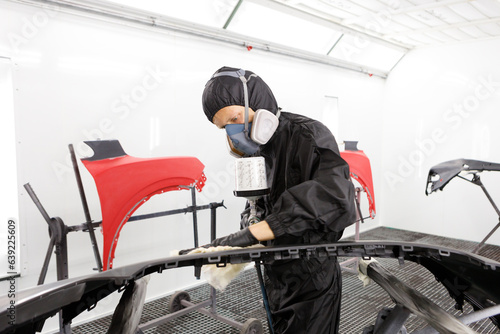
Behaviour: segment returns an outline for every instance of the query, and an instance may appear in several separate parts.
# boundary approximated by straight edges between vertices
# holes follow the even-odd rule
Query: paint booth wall
[[[497,61],[500,50],[500,40],[491,40],[415,50],[406,55],[387,79],[384,105],[382,174],[380,210],[382,224],[386,226],[480,242],[498,222],[498,215],[479,186],[458,178],[453,178],[443,190],[425,196],[426,179],[430,168],[442,162],[463,158],[500,163],[500,134],[498,130],[500,122],[500,68]],[[484,172],[479,174],[484,185],[494,201],[500,205],[500,172]],[[500,245],[500,233],[496,232],[487,242]]]
[[[206,185],[196,198],[199,205],[223,201],[228,209],[217,209],[218,237],[239,229],[239,216],[245,200],[233,197],[234,182],[233,159],[226,151],[225,134],[207,121],[201,109],[201,95],[205,83],[216,69],[224,65],[250,69],[260,75],[272,88],[279,103],[286,110],[326,121],[340,142],[344,140],[359,140],[359,147],[371,157],[376,190],[380,182],[381,147],[382,133],[372,131],[382,126],[381,114],[385,81],[379,78],[277,55],[169,32],[129,26],[66,13],[57,9],[43,9],[1,1],[0,9],[0,56],[10,59],[12,70],[17,164],[17,189],[19,200],[19,232],[21,277],[17,282],[19,290],[36,285],[49,240],[46,223],[22,186],[29,182],[49,215],[62,218],[67,225],[81,225],[85,220],[67,145],[74,144],[78,159],[93,154],[82,141],[98,139],[118,139],[128,154],[137,157],[196,156],[205,166]],[[126,264],[169,256],[171,251],[193,246],[192,217],[187,214],[129,223],[123,229],[116,249],[115,268]],[[70,277],[92,274],[95,264],[88,233],[76,232],[68,235]],[[151,299],[199,283],[194,279],[192,268],[182,268],[154,275],[149,285],[147,298]],[[138,210],[137,214],[184,208],[191,204],[191,194],[187,191],[177,191],[154,197]],[[92,219],[98,222],[101,218],[100,205],[93,179],[81,163],[80,168]],[[78,317],[74,323],[111,312],[120,297],[114,294],[98,304],[94,310]],[[200,245],[209,242],[209,211],[198,214]],[[52,257],[46,282],[56,281],[55,257]],[[45,330],[57,328],[56,318],[46,324]],[[377,226],[377,218],[363,225],[365,229]],[[102,253],[102,234],[97,230],[98,243]],[[332,97],[338,98],[338,112],[332,105]],[[346,236],[353,233],[353,227],[346,230]]]

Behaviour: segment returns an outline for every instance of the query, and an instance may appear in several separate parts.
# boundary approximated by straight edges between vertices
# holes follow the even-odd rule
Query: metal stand
[[[426,195],[427,195],[438,190],[442,190],[455,176],[473,184],[480,186],[486,196],[492,205],[499,217],[499,222],[475,248],[472,252],[476,254],[489,238],[500,226],[500,211],[487,191],[482,182],[478,173],[485,171],[500,171],[500,164],[482,161],[467,159],[457,159],[455,160],[447,161],[432,167],[429,171],[426,187]],[[473,175],[471,180],[460,175],[461,172],[466,172]]]
[[[102,271],[103,267],[94,231],[94,229],[100,226],[103,221],[93,222],[91,218],[79,170],[73,146],[70,143],[69,148],[79,191],[85,216],[86,222],[80,225],[68,226],[58,217],[51,218],[42,205],[29,183],[25,184],[24,187],[39,210],[49,226],[49,233],[50,239],[43,265],[39,276],[38,285],[42,285],[45,280],[52,253],[55,247],[57,271],[57,281],[63,280],[69,278],[68,269],[68,255],[67,234],[70,232],[81,231],[88,231],[97,267],[95,270]],[[218,203],[214,202],[207,205],[199,206],[196,205],[196,191],[195,187],[189,187],[191,193],[192,205],[185,208],[135,216],[131,217],[128,221],[135,221],[177,214],[184,213],[193,213],[194,246],[198,248],[198,233],[197,212],[200,210],[211,209],[211,240],[215,239],[216,229],[216,209],[224,205],[223,201]],[[69,334],[71,333],[70,323],[64,323],[61,310],[59,314],[60,333]],[[231,320],[217,315],[217,319],[228,323],[237,327],[241,327],[242,325]],[[213,313],[215,313],[215,290],[212,287],[211,300],[206,302],[212,304]],[[195,276],[199,279],[201,266],[195,268]],[[43,322],[38,325],[40,332],[44,324]],[[199,307],[207,306],[205,304]]]
[[[363,191],[361,187],[356,187],[355,190],[356,193],[355,198],[356,213],[355,230],[355,241],[358,241],[359,239],[360,222],[364,224],[364,219],[361,214],[360,203],[361,192]],[[341,269],[347,272],[358,274],[358,268],[359,258],[351,258],[340,263]]]
[[[46,254],[37,285],[42,285],[45,280],[52,252],[56,253],[57,279],[58,281],[63,280],[68,278],[68,264],[67,241],[67,236],[68,230],[62,219],[58,217],[50,218],[50,217],[40,202],[29,183],[26,183],[24,187],[46,221],[49,227],[49,233],[50,239]],[[62,311],[59,311],[59,317],[60,333],[68,334],[72,332],[69,324],[64,324],[62,315]],[[38,325],[37,331],[41,331],[45,322],[41,322]]]
[[[144,331],[160,325],[189,313],[195,311],[197,311],[214,319],[220,321],[240,330],[241,334],[259,334],[263,333],[263,327],[259,320],[252,318],[248,319],[245,323],[241,323],[217,313],[216,305],[217,299],[217,293],[215,288],[210,287],[210,299],[196,304],[192,303],[188,292],[184,291],[178,291],[171,296],[168,308],[171,313],[143,324],[139,326],[139,330]],[[208,207],[211,211],[211,224],[210,237],[212,241],[216,238],[216,209],[223,203],[211,203]],[[201,274],[201,265],[195,267],[195,275],[198,280]],[[195,232],[195,247],[198,247],[198,234]],[[194,218],[193,223],[196,230],[196,220]],[[196,210],[193,210],[193,217],[196,216]],[[193,191],[193,201],[195,204],[194,196],[195,196]]]
[[[472,252],[476,254],[479,250],[491,236],[500,226],[500,211],[491,197],[481,180],[479,174],[475,173],[474,172],[472,180],[468,180],[467,178],[459,176],[461,178],[476,185],[480,186],[486,196],[496,212],[499,217],[499,222],[474,249]]]
[[[439,333],[457,333],[470,334],[475,332],[458,319],[445,311],[429,299],[413,288],[402,282],[376,261],[367,265],[366,274],[385,290],[390,296],[396,305],[393,309],[385,309],[380,312],[375,325],[365,329],[363,334],[388,334],[407,333],[403,325],[411,313],[423,319]]]
[[[103,267],[100,256],[94,231],[94,227],[92,223],[88,206],[78,166],[74,149],[72,144],[70,144],[69,147],[71,158],[79,192],[81,199],[86,221],[87,230],[89,233],[96,263],[97,265],[97,269],[100,273]]]
[[[162,317],[152,320],[139,326],[140,331],[145,331],[149,329],[160,325],[189,313],[195,311],[197,311],[214,319],[220,321],[240,330],[240,333],[245,334],[259,334],[263,333],[263,328],[261,323],[259,320],[252,318],[248,319],[245,323],[240,323],[227,317],[218,314],[216,308],[216,292],[214,288],[211,288],[210,299],[196,304],[191,302],[189,294],[184,291],[179,291],[172,295],[169,304],[169,310],[171,313]]]

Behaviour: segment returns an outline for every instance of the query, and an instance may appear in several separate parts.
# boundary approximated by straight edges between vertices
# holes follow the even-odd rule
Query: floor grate
[[[393,303],[385,291],[375,283],[364,287],[355,274],[344,272],[342,277],[343,283],[341,319],[339,332],[343,334],[362,333],[364,328],[374,324],[378,312],[384,307],[394,307]],[[255,318],[263,322],[265,334],[269,333],[256,273],[255,269],[247,269],[222,292],[217,293],[217,312],[241,323],[250,318]],[[461,311],[455,310],[455,303],[446,290],[427,269],[410,261],[401,266],[396,259],[377,259],[384,267],[401,280],[423,294],[449,313],[460,317]],[[190,334],[195,333],[228,334],[239,333],[239,330],[198,312],[193,312],[146,331],[145,334],[162,333]],[[381,227],[361,234],[360,240],[396,240],[423,243],[471,251],[478,243],[388,228]],[[141,324],[169,313],[167,307],[170,298],[166,297],[147,303],[144,307]],[[93,334],[106,333],[111,317],[109,316],[72,328],[74,334]],[[186,290],[195,304],[210,299],[210,289],[208,285],[202,285],[191,289]],[[475,324],[472,328],[479,333],[500,333],[498,329],[487,319]],[[500,246],[485,245],[480,251],[480,255],[500,261]],[[412,315],[405,324],[409,333],[427,326],[424,321]],[[472,309],[467,303],[463,313],[470,313]]]

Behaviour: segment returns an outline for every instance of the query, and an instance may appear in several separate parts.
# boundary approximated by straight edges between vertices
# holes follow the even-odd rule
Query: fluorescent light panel
[[[124,5],[170,17],[179,19],[216,28],[222,28],[238,1],[239,0],[170,0],[166,1],[150,0],[108,0],[117,4]]]
[[[285,45],[304,50],[321,54],[326,54],[330,48],[341,35],[341,33],[320,25],[260,5],[255,3],[247,2],[243,2],[233,19],[227,28],[227,30],[280,44]]]
[[[392,68],[404,54],[404,52],[365,40],[349,35],[344,35],[337,45],[335,47],[330,54],[331,57],[345,61],[352,62],[379,69],[383,71],[390,71]]]

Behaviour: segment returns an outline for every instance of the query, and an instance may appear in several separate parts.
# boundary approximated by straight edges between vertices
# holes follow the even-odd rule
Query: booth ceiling
[[[16,0],[25,3],[55,4],[60,8],[90,12],[192,34],[241,45],[250,50],[259,49],[332,65],[383,77],[387,75],[408,51],[414,48],[495,38],[500,38],[500,0],[210,0],[110,0],[106,1],[88,0]]]

